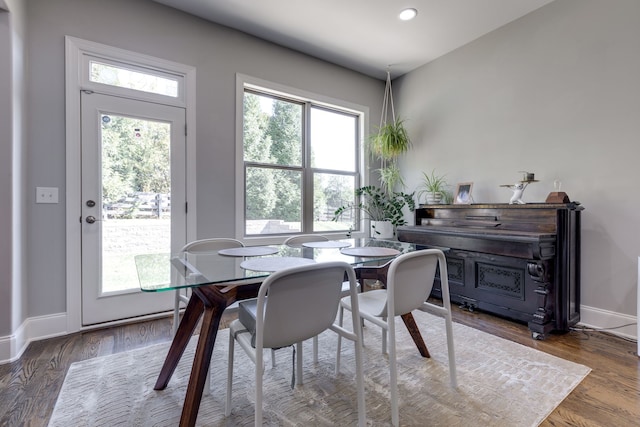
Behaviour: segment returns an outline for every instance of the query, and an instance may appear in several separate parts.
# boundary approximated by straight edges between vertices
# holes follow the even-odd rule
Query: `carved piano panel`
[[[447,259],[452,300],[472,310],[479,309],[528,324],[534,337],[541,339],[550,331],[566,331],[579,320],[580,212],[583,208],[576,203],[563,204],[491,205],[441,205],[416,208],[416,226],[398,227],[398,239],[426,245],[448,247]],[[438,279],[434,287],[433,296],[441,297]]]

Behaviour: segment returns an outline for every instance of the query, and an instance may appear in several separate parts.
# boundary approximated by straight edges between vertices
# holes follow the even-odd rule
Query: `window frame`
[[[365,129],[368,129],[368,121],[369,111],[368,107],[271,82],[238,73],[236,77],[236,234],[243,240],[258,244],[280,243],[285,236],[301,234],[311,234],[312,230],[305,230],[305,225],[313,221],[313,198],[304,196],[305,191],[313,191],[313,177],[315,173],[337,173],[344,172],[325,168],[311,167],[308,150],[310,137],[310,127],[305,125],[309,122],[312,107],[320,108],[352,114],[358,117],[356,152],[357,169],[356,174],[356,186],[368,185],[368,160],[365,154],[364,141]],[[300,169],[303,173],[303,214],[301,231],[295,233],[260,235],[246,235],[245,230],[245,177],[243,121],[244,117],[244,97],[245,89],[296,102],[300,102],[304,104],[303,143],[302,151],[303,163]],[[360,216],[356,228],[352,233],[352,238],[365,237],[362,221]],[[345,231],[316,233],[331,237],[344,237]],[[286,166],[276,166],[280,169],[286,169]],[[348,172],[344,175],[353,175]]]

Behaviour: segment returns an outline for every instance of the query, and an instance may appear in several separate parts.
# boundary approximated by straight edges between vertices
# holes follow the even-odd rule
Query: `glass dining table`
[[[334,261],[344,261],[354,266],[358,280],[362,283],[366,279],[378,280],[384,285],[389,264],[396,256],[423,248],[410,243],[371,239],[345,239],[325,242],[309,242],[300,247],[291,247],[283,245],[249,246],[199,254],[155,254],[139,255],[135,258],[141,289],[145,292],[175,291],[184,288],[190,288],[192,292],[156,382],[154,389],[159,390],[166,388],[201,318],[202,322],[181,416],[180,426],[194,426],[196,421],[220,321],[224,310],[234,302],[255,297],[262,282],[270,274],[281,269],[315,262]],[[410,313],[402,318],[421,355],[429,358],[428,350]]]

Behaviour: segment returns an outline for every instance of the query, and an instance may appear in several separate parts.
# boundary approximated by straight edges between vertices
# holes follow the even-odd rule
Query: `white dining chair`
[[[241,241],[230,238],[206,238],[204,239],[196,240],[186,244],[181,250],[180,253],[184,256],[188,254],[196,254],[217,253],[218,250],[225,249],[243,247],[244,245]],[[182,304],[187,304],[189,300],[189,288],[177,289],[175,295],[172,330],[174,336],[176,332],[180,321],[180,311],[182,307]]]
[[[451,387],[457,387],[457,381],[449,289],[445,254],[440,249],[426,249],[400,255],[391,262],[388,271],[386,289],[374,290],[358,294],[359,309],[354,307],[350,299],[345,298],[341,300],[338,324],[341,324],[343,310],[359,310],[361,317],[381,327],[384,335],[388,335],[388,353],[390,377],[389,381],[392,425],[399,426],[398,392],[397,379],[395,318],[416,310],[421,310],[444,318],[447,341]],[[432,289],[437,267],[439,267],[442,293],[442,306],[427,301]],[[336,369],[339,369],[340,359],[340,338],[338,338],[338,348],[336,358]]]
[[[366,418],[362,357],[361,329],[359,328],[358,303],[355,272],[349,264],[344,262],[322,262],[278,271],[267,277],[260,287],[257,299],[255,326],[255,347],[252,346],[252,337],[247,328],[238,318],[229,325],[229,353],[225,410],[227,417],[231,411],[234,353],[235,341],[246,352],[255,364],[255,427],[262,426],[263,398],[263,379],[264,371],[263,350],[293,346],[297,349],[296,368],[296,384],[303,384],[301,345],[303,341],[330,329],[340,336],[353,341],[355,349],[358,425],[364,427]],[[350,290],[350,305],[355,308],[352,312],[352,332],[335,323],[336,315],[341,299],[343,282],[345,275],[349,278]]]
[[[218,250],[225,249],[243,247],[244,245],[241,241],[230,238],[206,238],[193,241],[186,244],[181,250],[180,254],[184,256],[188,254],[198,254],[217,253]],[[175,297],[173,318],[172,331],[174,336],[176,332],[180,321],[180,311],[183,305],[188,303],[190,296],[190,292],[189,288],[175,290]],[[204,390],[207,395],[210,391],[210,374],[208,371],[206,378]]]
[[[317,242],[330,241],[327,237],[320,235],[306,234],[304,235],[300,235],[292,236],[288,238],[284,241],[284,245],[295,248],[302,248],[304,243]],[[313,347],[312,345],[313,359],[314,363],[317,363],[318,359],[318,336],[313,337]],[[342,296],[347,297],[350,293],[350,286],[348,281],[343,282],[342,291]],[[357,286],[358,292],[360,289],[360,285],[358,281]]]
[[[299,248],[303,246],[303,243],[330,241],[327,237],[320,235],[307,234],[303,235],[298,235],[292,236],[286,239],[283,244],[290,247]]]

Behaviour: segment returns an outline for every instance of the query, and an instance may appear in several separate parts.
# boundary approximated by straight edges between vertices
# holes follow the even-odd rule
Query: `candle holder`
[[[560,191],[561,187],[561,181],[557,179],[554,182],[554,189],[557,191],[550,192],[546,199],[544,203],[571,203],[567,193]]]

